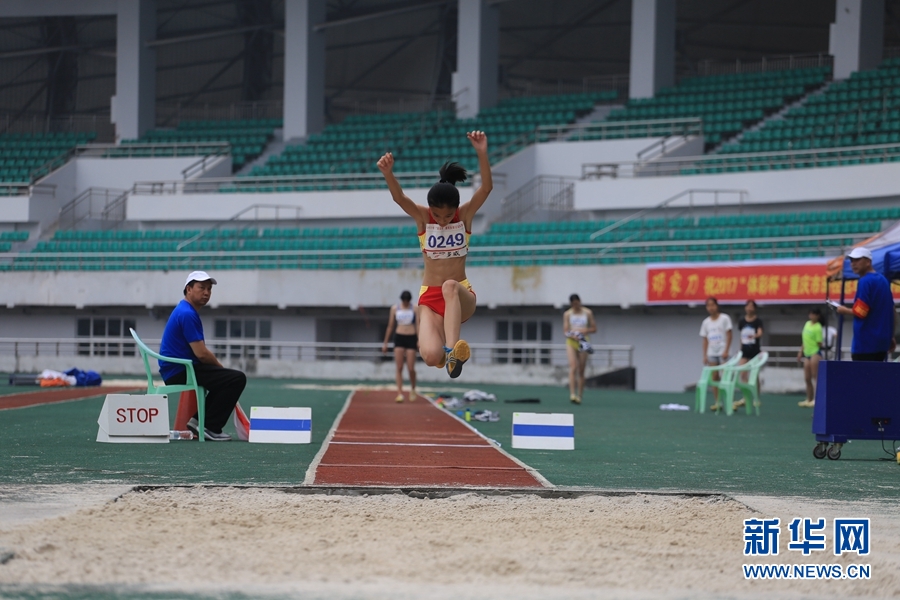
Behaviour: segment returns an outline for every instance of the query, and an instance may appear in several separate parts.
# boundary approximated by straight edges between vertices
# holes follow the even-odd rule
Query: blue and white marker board
[[[251,407],[250,414],[250,421],[249,442],[257,443],[311,444],[311,408],[305,407]]]
[[[574,415],[559,413],[518,413],[513,413],[512,438],[512,447],[524,449],[574,450]]]

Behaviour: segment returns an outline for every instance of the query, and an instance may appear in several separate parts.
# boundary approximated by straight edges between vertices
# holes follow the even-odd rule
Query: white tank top
[[[569,321],[570,327],[574,328],[583,329],[587,329],[588,325],[588,317],[587,313],[582,312],[580,313],[570,313],[569,317]]]
[[[415,323],[415,312],[414,307],[411,303],[409,308],[405,309],[399,303],[396,307],[395,315],[396,321],[398,325],[411,325]]]

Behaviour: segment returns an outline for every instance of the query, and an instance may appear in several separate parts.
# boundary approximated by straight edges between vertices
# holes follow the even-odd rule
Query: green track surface
[[[581,406],[569,404],[567,391],[560,387],[475,386],[498,395],[498,403],[472,403],[472,409],[485,408],[501,412],[499,423],[472,422],[473,426],[558,486],[584,486],[610,489],[700,491],[734,494],[793,496],[841,500],[900,499],[900,467],[882,451],[880,442],[854,441],[845,446],[840,461],[818,460],[812,457],[811,410],[797,407],[798,396],[763,396],[762,416],[701,414],[659,410],[660,404],[677,403],[693,406],[693,395],[588,390]],[[328,386],[340,383],[252,379],[241,402],[247,412],[251,406],[310,406],[313,412],[313,443],[309,445],[174,442],[167,445],[95,443],[102,397],[0,412],[0,452],[3,456],[0,483],[76,483],[297,485],[302,482],[307,469],[349,393],[340,389],[297,390],[286,386],[298,383],[318,383]],[[512,412],[570,412],[575,414],[576,451],[514,450],[510,448]],[[504,404],[503,399],[540,398],[540,404]],[[29,388],[0,386],[0,394],[17,393]],[[447,384],[458,390],[464,382],[457,380]],[[230,422],[225,431],[235,432]]]

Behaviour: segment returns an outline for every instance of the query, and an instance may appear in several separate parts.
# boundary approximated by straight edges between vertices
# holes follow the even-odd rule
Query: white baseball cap
[[[864,247],[857,247],[852,249],[848,256],[851,259],[867,258],[872,260],[872,255],[871,251]]]
[[[191,282],[196,281],[200,282],[209,280],[213,284],[217,284],[217,281],[205,272],[203,271],[194,271],[189,274],[185,282],[184,286],[187,287]]]

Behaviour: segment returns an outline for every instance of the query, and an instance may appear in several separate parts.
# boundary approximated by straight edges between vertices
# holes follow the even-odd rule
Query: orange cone
[[[182,431],[187,429],[187,423],[198,411],[196,393],[192,390],[180,393],[179,403],[175,419],[174,429]]]
[[[239,403],[236,403],[234,411],[234,423],[238,439],[242,441],[249,441],[250,421],[242,409]]]

